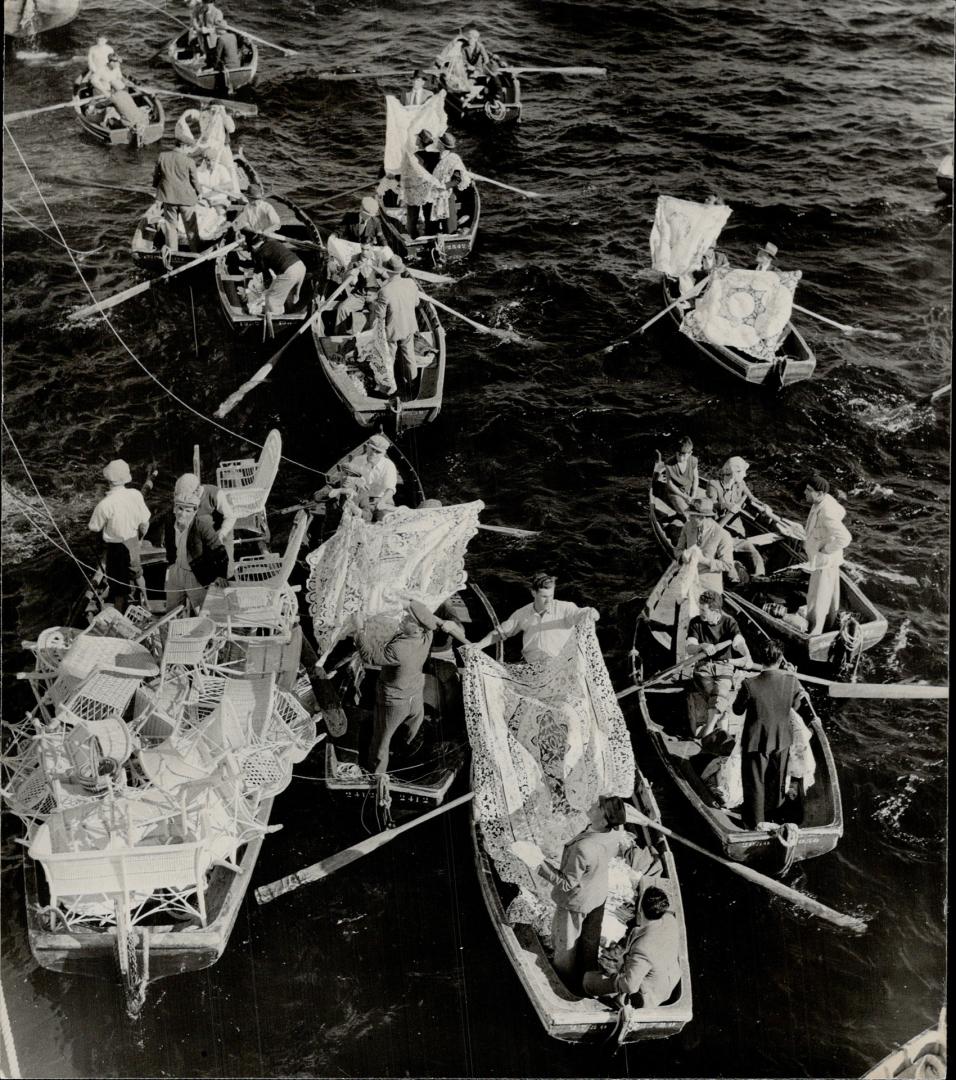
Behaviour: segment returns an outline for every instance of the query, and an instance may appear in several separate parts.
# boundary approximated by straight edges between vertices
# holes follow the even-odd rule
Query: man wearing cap
[[[174,252],[179,251],[178,222],[182,219],[189,249],[198,250],[200,245],[196,212],[201,192],[196,166],[189,153],[189,147],[185,139],[177,139],[176,149],[161,152],[158,156],[153,177],[157,200],[161,203],[163,211],[162,231],[169,251]]]
[[[237,232],[248,231],[262,234],[277,230],[282,223],[278,213],[274,208],[263,196],[263,191],[260,185],[252,182],[247,191],[248,203],[238,215],[233,225]]]
[[[761,248],[757,249],[757,255],[755,267],[756,271],[769,271],[773,270],[775,261],[778,251],[777,245],[768,242]]]
[[[298,304],[300,293],[306,274],[306,266],[291,249],[277,239],[256,234],[247,229],[243,235],[252,254],[254,267],[262,273],[264,282],[269,281],[264,297],[266,314],[284,314],[289,300],[293,308]]]
[[[369,754],[370,771],[383,776],[388,770],[390,743],[396,732],[404,726],[406,750],[413,753],[421,747],[420,731],[424,718],[424,665],[429,655],[434,631],[439,628],[463,644],[468,642],[460,623],[436,618],[425,605],[413,600],[407,607],[397,632],[384,647],[376,694],[375,718]]]
[[[699,734],[702,741],[711,737],[720,727],[722,735],[711,744],[714,749],[729,753],[734,744],[728,733],[729,724],[727,714],[731,704],[733,687],[738,674],[738,669],[751,663],[749,650],[735,619],[723,611],[723,595],[713,590],[705,590],[699,598],[699,614],[690,620],[687,628],[686,649],[688,656],[701,656],[701,660],[694,669],[693,680],[697,689],[705,699],[707,707],[707,719]]]
[[[807,613],[808,629],[811,636],[823,634],[829,620],[837,616],[840,600],[840,568],[843,562],[843,552],[853,539],[843,523],[846,510],[829,492],[829,481],[816,473],[805,481],[804,496],[811,508],[805,526],[804,547],[809,560],[800,567],[810,574],[807,596]]]
[[[403,260],[394,255],[383,264],[389,275],[379,292],[375,307],[375,319],[385,319],[385,334],[394,360],[396,382],[404,381],[405,388],[409,389],[413,383],[418,370],[415,348],[415,335],[418,330],[417,309],[421,296],[417,283],[407,274]]]
[[[586,620],[598,621],[599,615],[595,608],[581,608],[572,602],[555,599],[556,578],[548,572],[540,571],[531,578],[529,587],[533,598],[532,602],[518,609],[496,629],[474,644],[474,649],[481,649],[498,640],[506,640],[518,633],[522,633],[522,655],[525,662],[536,663],[558,656],[576,625]]]
[[[96,505],[88,524],[90,531],[101,532],[105,551],[105,570],[108,588],[107,599],[120,612],[124,611],[133,581],[146,594],[139,554],[139,544],[148,527],[150,514],[140,491],[125,487],[131,480],[131,473],[125,460],[117,459],[110,462],[103,470],[103,475],[110,486],[110,492]]]
[[[738,577],[734,563],[734,549],[733,540],[728,531],[717,523],[713,500],[704,496],[699,496],[693,500],[675,547],[675,556],[683,562],[689,562],[694,555],[698,555],[698,569],[716,573],[726,573],[731,581],[737,581]]]
[[[390,444],[385,436],[377,434],[368,439],[365,452],[352,460],[346,467],[350,475],[345,478],[341,487],[329,493],[333,496],[344,493],[354,496],[359,506],[371,512],[393,508],[399,478],[397,468],[387,455]]]
[[[585,974],[583,984],[585,993],[591,996],[619,995],[635,1007],[654,1007],[668,1000],[680,982],[680,931],[679,922],[665,891],[652,885],[645,890],[625,943],[623,961],[618,973],[611,976],[600,970],[591,970]]]
[[[512,849],[529,867],[554,886],[552,893],[555,909],[552,921],[553,967],[572,992],[579,993],[584,973],[597,967],[602,922],[609,889],[609,862],[612,857],[624,855],[633,847],[633,837],[619,828],[627,822],[624,802],[619,796],[599,796],[586,813],[590,824],[565,845],[559,867],[549,863],[536,845],[518,841]]]
[[[164,524],[164,541],[167,555],[166,594],[166,611],[170,610],[182,603],[188,603],[193,611],[198,611],[204,599],[208,586],[219,577],[225,577],[228,572],[228,555],[221,538],[224,528],[218,535],[211,514],[203,512],[213,503],[213,497],[205,490],[194,474],[184,474],[177,481],[174,491],[173,511]],[[231,528],[234,518],[223,523]]]
[[[370,243],[376,245],[383,245],[387,243],[379,212],[378,202],[373,196],[366,196],[361,199],[360,210],[347,212],[342,219],[342,234],[345,239],[358,243]]]
[[[441,191],[436,194],[431,205],[431,218],[448,234],[458,233],[458,209],[455,191],[467,189],[471,183],[471,179],[459,155],[454,150],[457,142],[451,132],[445,132],[440,138],[441,151],[433,172],[434,179],[442,185]]]

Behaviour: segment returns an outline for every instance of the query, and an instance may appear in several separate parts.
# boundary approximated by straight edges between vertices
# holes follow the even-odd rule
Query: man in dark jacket
[[[456,621],[439,619],[418,601],[411,601],[396,634],[385,645],[377,689],[374,726],[369,755],[372,773],[383,774],[387,773],[391,740],[398,730],[404,726],[406,746],[413,750],[424,718],[423,692],[425,682],[423,668],[430,651],[434,630],[439,628],[463,644],[468,642],[460,625]]]
[[[343,238],[356,243],[364,244],[369,243],[377,246],[384,245],[388,242],[385,236],[377,200],[369,195],[361,199],[361,207],[359,211],[350,211],[343,216],[342,231]]]
[[[174,252],[179,250],[178,231],[178,219],[182,218],[190,250],[198,250],[200,246],[196,216],[196,210],[200,197],[200,187],[195,163],[189,153],[189,147],[185,139],[178,139],[174,150],[160,152],[156,163],[153,179],[157,199],[163,206],[163,220],[161,227],[168,249]]]
[[[806,696],[794,673],[781,669],[782,652],[778,644],[768,639],[755,643],[756,659],[767,667],[762,673],[744,682],[735,701],[735,711],[746,710],[741,740],[743,793],[744,797],[742,812],[746,825],[755,829],[763,821],[780,822],[786,800],[786,782],[788,758],[793,740],[790,713]]]
[[[299,300],[300,291],[306,275],[306,266],[287,246],[277,239],[266,237],[245,229],[243,234],[252,253],[254,266],[261,272],[267,288],[265,294],[265,313],[270,315],[285,314],[288,299],[294,309]]]
[[[202,494],[200,486],[178,485],[174,497],[173,509],[164,521],[164,541],[168,565],[166,579],[166,610],[171,610],[179,604],[187,601],[193,611],[198,611],[205,597],[208,586],[228,572],[228,554],[216,530],[211,516],[198,513]]]

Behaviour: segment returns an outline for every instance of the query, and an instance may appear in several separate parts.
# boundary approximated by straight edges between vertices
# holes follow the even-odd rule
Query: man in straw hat
[[[247,230],[257,233],[267,233],[278,229],[281,224],[281,220],[278,213],[272,205],[265,199],[262,187],[256,183],[251,183],[247,190],[248,205],[243,208],[233,223],[237,233]]]
[[[331,496],[346,494],[355,498],[359,506],[374,515],[378,511],[394,508],[394,498],[399,480],[397,468],[387,455],[391,443],[384,435],[376,434],[368,440],[364,453],[353,459],[346,467],[349,474],[340,487],[329,492]]]
[[[202,606],[208,586],[216,579],[228,574],[228,554],[214,525],[213,518],[209,512],[211,498],[194,474],[185,474],[177,480],[174,491],[172,515],[167,516],[164,531],[164,541],[167,555],[166,592],[166,611],[170,610],[182,603],[187,603],[195,612]]]
[[[110,487],[109,493],[97,503],[88,524],[89,530],[102,533],[105,569],[107,577],[107,600],[121,613],[125,608],[133,583],[145,594],[145,586],[139,552],[140,541],[145,535],[150,519],[150,513],[140,491],[126,487],[131,481],[130,468],[124,460],[118,459],[109,462],[102,472]]]
[[[422,746],[421,726],[424,720],[424,697],[425,679],[423,668],[430,652],[434,630],[441,629],[464,645],[468,641],[460,624],[456,621],[439,619],[422,603],[413,599],[408,604],[398,629],[384,647],[376,693],[375,719],[369,753],[370,771],[381,776],[388,771],[390,746],[393,737],[401,728],[405,730],[405,751],[414,755]]]
[[[738,578],[734,563],[734,547],[732,537],[717,521],[713,501],[704,495],[693,500],[687,513],[687,523],[682,527],[675,549],[675,555],[685,563],[697,555],[699,570],[717,573],[726,573],[732,582]]]
[[[770,271],[774,269],[774,265],[778,250],[777,246],[771,242],[767,242],[763,247],[757,249],[757,254],[755,268],[758,271]]]

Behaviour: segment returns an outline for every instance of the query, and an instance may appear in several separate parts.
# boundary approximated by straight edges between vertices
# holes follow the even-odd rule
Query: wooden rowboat
[[[813,713],[809,725],[811,736],[810,744],[816,766],[815,781],[806,793],[799,813],[778,839],[776,834],[746,827],[737,811],[723,807],[704,778],[708,766],[715,767],[720,763],[701,749],[699,741],[691,736],[690,711],[694,705],[689,685],[673,684],[638,692],[641,717],[651,744],[677,788],[699,816],[727,858],[744,864],[794,862],[818,856],[834,849],[843,833],[843,814],[839,782],[831,749],[819,718]],[[687,614],[686,603],[674,602],[673,581],[681,566],[673,562],[650,595],[635,627],[634,650],[644,663],[633,664],[632,676],[638,686],[655,671],[670,667],[682,658],[683,648],[679,644],[686,633]],[[743,718],[735,716],[732,723],[739,728]]]
[[[737,349],[695,340],[683,335],[686,341],[695,347],[701,355],[735,377],[751,385],[765,386],[772,389],[779,389],[809,378],[813,374],[816,364],[815,356],[804,338],[793,325],[789,323],[789,332],[782,342],[777,355],[771,362],[759,360]],[[664,277],[662,282],[665,304],[670,305],[679,298],[680,294],[676,279]],[[677,306],[670,311],[670,317],[679,329],[684,315]]]
[[[782,518],[765,506],[751,504],[739,515],[747,536],[767,538],[771,541],[760,546],[767,573],[746,583],[725,583],[725,595],[731,601],[735,614],[764,628],[771,636],[780,639],[794,650],[794,659],[808,658],[817,663],[839,666],[845,661],[853,662],[859,653],[875,646],[885,635],[888,625],[885,618],[843,569],[840,574],[841,608],[851,619],[845,631],[838,627],[828,627],[823,634],[812,637],[800,626],[794,614],[804,602],[808,577],[802,571],[797,578],[767,576],[786,567],[805,561],[805,554],[793,534],[802,531],[800,525]],[[649,488],[648,508],[653,534],[668,559],[675,558],[675,547],[684,518],[667,503],[655,480]]]
[[[945,1005],[941,1011],[938,1023],[915,1036],[882,1060],[865,1074],[862,1080],[902,1080],[906,1078],[919,1078],[923,1080],[944,1080],[947,1074],[947,1043],[946,1010]]]
[[[78,80],[74,85],[74,111],[82,127],[98,141],[111,145],[127,145],[140,146],[155,143],[162,138],[165,121],[165,113],[159,98],[139,88],[132,89],[131,96],[138,107],[148,110],[149,117],[144,129],[138,130],[122,121],[114,120],[107,123],[104,118],[108,102],[94,91],[90,84]]]
[[[435,308],[429,301],[422,301],[417,308],[419,332],[416,336],[416,352],[420,355],[431,354],[431,363],[420,370],[410,390],[387,399],[375,391],[365,367],[358,361],[358,349],[366,347],[373,339],[375,330],[367,330],[357,335],[332,335],[330,323],[335,311],[324,312],[313,324],[311,330],[320,366],[336,395],[362,427],[394,425],[395,432],[420,426],[435,419],[441,410],[446,361],[445,334]]]
[[[6,37],[25,38],[66,25],[77,16],[80,6],[80,0],[4,0],[4,30]]]
[[[249,314],[244,292],[253,276],[252,266],[242,266],[238,250],[233,250],[215,260],[215,279],[221,307],[233,331],[243,332],[262,327],[265,317],[261,314]],[[279,214],[281,224],[276,232],[278,240],[285,237],[322,247],[321,237],[313,221],[297,204],[282,196],[272,195],[269,200]],[[292,245],[311,271],[306,277],[296,308],[267,317],[274,329],[300,325],[307,316],[312,303],[315,274],[314,260],[304,253],[296,250]]]
[[[405,222],[405,209],[401,208],[400,217],[396,219],[388,218],[399,232],[406,251],[405,261],[412,264],[433,267],[463,260],[471,253],[477,236],[481,207],[480,195],[477,184],[473,181],[471,186],[474,196],[474,208],[466,228],[453,234],[424,235],[414,238],[404,232]]]
[[[258,46],[253,40],[241,34],[237,35],[241,61],[240,67],[225,69],[211,68],[206,65],[205,50],[197,47],[190,39],[190,31],[184,31],[168,45],[166,52],[167,57],[177,75],[185,81],[207,91],[228,95],[253,82],[257,73],[258,59]]]
[[[520,123],[522,109],[520,81],[518,77],[502,70],[499,76],[504,93],[502,98],[494,102],[488,102],[480,98],[476,100],[468,100],[469,94],[448,89],[442,76],[437,76],[436,89],[446,89],[445,107],[450,120],[455,123],[466,124],[474,123],[500,125]]]
[[[481,892],[500,942],[548,1035],[565,1042],[623,1044],[667,1037],[679,1033],[692,1018],[692,994],[685,925],[678,878],[672,854],[663,835],[647,827],[641,829],[641,842],[662,862],[664,878],[669,882],[671,903],[680,925],[680,961],[681,979],[670,1000],[658,1006],[635,1009],[629,1006],[622,1010],[612,1008],[593,998],[579,998],[571,994],[554,971],[543,943],[530,926],[509,924],[506,915],[507,902],[514,893],[514,886],[502,883],[483,844],[480,824],[472,817],[472,841]],[[659,809],[646,779],[638,771],[633,803],[651,820],[660,820]]]
[[[141,215],[136,224],[131,244],[131,252],[135,262],[148,266],[163,267],[162,250],[165,240],[159,225],[161,214],[159,204],[154,202],[147,212]],[[216,237],[204,242],[198,251],[180,249],[169,254],[170,267],[175,268],[188,262],[203,252],[222,245],[230,222],[235,219],[239,211],[237,207],[226,211],[226,220]],[[253,183],[260,183],[255,168],[243,157],[237,154],[234,158],[238,170],[240,191],[245,191]]]

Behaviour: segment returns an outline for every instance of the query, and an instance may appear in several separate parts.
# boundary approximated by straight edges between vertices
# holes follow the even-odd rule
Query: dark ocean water
[[[623,685],[633,616],[660,569],[643,506],[655,449],[688,431],[709,468],[733,452],[751,461],[751,486],[784,513],[802,514],[793,489],[807,471],[821,470],[843,491],[865,589],[891,622],[885,641],[864,658],[863,680],[947,679],[949,556],[949,410],[916,403],[950,378],[952,217],[939,203],[933,175],[953,120],[953,5],[925,1],[590,3],[520,0],[452,9],[442,3],[236,3],[227,9],[236,24],[302,51],[293,58],[262,50],[255,120],[241,123],[241,144],[267,180],[332,227],[349,202],[332,197],[375,177],[385,125],[381,94],[404,86],[316,80],[315,70],[338,65],[398,68],[426,63],[461,23],[477,19],[490,43],[521,64],[606,65],[607,79],[526,78],[524,122],[514,131],[462,134],[458,148],[474,171],[552,196],[535,202],[486,186],[479,245],[445,300],[483,321],[533,334],[550,348],[525,351],[447,321],[449,357],[444,409],[437,422],[402,441],[430,493],[446,501],[484,498],[488,520],[542,531],[525,545],[483,533],[472,546],[469,569],[503,609],[520,601],[523,575],[543,565],[556,569],[564,596],[600,608],[599,633],[615,680]],[[139,1023],[129,1026],[115,986],[38,970],[26,942],[18,848],[5,837],[2,867],[3,984],[24,1075],[619,1076],[853,1076],[933,1020],[943,1000],[947,718],[944,703],[818,701],[842,777],[846,833],[835,854],[798,866],[789,882],[832,906],[870,919],[863,939],[821,927],[688,851],[677,850],[694,970],[695,1019],[680,1036],[612,1055],[547,1039],[499,945],[478,893],[464,816],[443,818],[324,882],[263,908],[247,903],[225,956],[212,970],[156,983]],[[115,456],[161,468],[152,503],[157,511],[199,442],[207,468],[279,426],[288,456],[276,487],[276,506],[318,487],[316,475],[358,441],[305,348],[283,359],[273,383],[251,394],[219,431],[203,419],[262,360],[257,342],[239,347],[221,322],[209,280],[195,280],[196,344],[188,288],[156,289],[115,310],[113,322],[129,353],[102,324],[67,325],[66,311],[89,300],[65,251],[5,215],[5,421],[74,551],[92,556],[85,526],[105,461]],[[819,359],[816,377],[777,398],[759,396],[702,367],[665,320],[628,349],[595,353],[661,308],[646,242],[658,193],[701,198],[715,191],[734,208],[725,243],[746,265],[763,241],[778,243],[782,268],[804,271],[797,301],[840,321],[899,332],[902,346],[800,322]],[[127,246],[142,194],[80,187],[67,178],[148,186],[155,152],[111,151],[85,140],[67,110],[10,127],[69,243],[95,252],[79,264],[98,296],[137,281]],[[176,26],[134,0],[88,0],[76,22],[26,56],[7,56],[5,112],[67,100],[77,55],[102,31],[120,48],[126,67],[157,84],[174,85],[155,53]],[[82,579],[7,506],[4,511],[4,709],[21,710],[19,641],[63,620]],[[329,853],[354,833],[302,778],[276,804],[283,831],[267,841],[254,880],[260,885]],[[49,220],[9,138],[4,139],[4,200],[49,231]],[[694,823],[646,752],[640,755],[671,828],[696,835]],[[21,495],[32,490],[5,436],[3,480]]]

